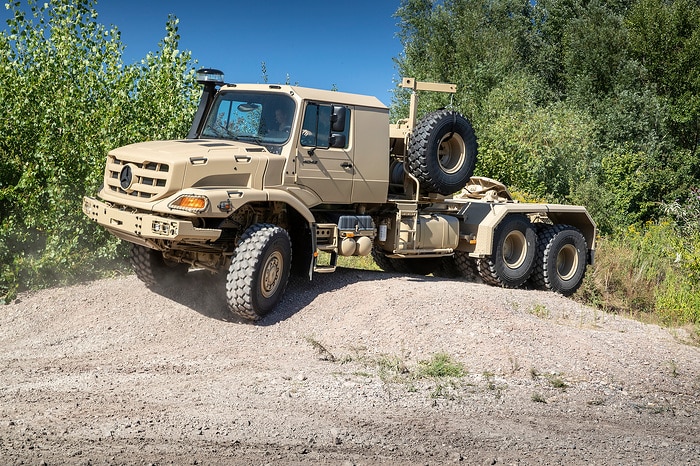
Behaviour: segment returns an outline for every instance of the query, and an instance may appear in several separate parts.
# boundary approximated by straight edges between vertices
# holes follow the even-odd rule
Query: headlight
[[[178,228],[176,223],[172,222],[173,223],[166,222],[159,220],[153,220],[151,228],[151,231],[156,234],[173,237],[178,235]]]
[[[209,205],[209,201],[207,197],[199,195],[181,195],[169,204],[168,207],[175,210],[182,210],[195,213],[200,213],[206,211]]]

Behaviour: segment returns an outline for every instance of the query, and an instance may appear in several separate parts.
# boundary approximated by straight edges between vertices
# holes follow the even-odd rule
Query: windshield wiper
[[[243,141],[252,142],[256,144],[261,145],[262,143],[262,138],[258,136],[250,135],[234,135],[236,136],[232,136],[233,140],[238,141]]]
[[[225,127],[219,127],[207,126],[202,132],[202,136],[215,138],[222,139],[231,139],[236,137]]]

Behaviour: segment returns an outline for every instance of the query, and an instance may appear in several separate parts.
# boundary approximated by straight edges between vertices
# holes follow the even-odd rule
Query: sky
[[[100,24],[118,26],[125,49],[123,59],[126,64],[140,61],[147,53],[158,49],[158,43],[165,35],[165,26],[169,13],[179,18],[180,49],[190,51],[197,67],[215,68],[224,72],[226,82],[263,82],[262,61],[266,65],[268,82],[293,84],[376,96],[388,107],[391,103],[391,91],[399,77],[394,62],[403,49],[397,35],[397,18],[393,17],[401,0],[234,0],[213,2],[186,0],[98,0],[95,6]],[[3,7],[2,27],[8,14]]]

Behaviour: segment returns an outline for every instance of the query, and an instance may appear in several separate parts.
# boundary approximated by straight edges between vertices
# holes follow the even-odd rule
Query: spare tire
[[[464,188],[473,174],[477,157],[477,141],[472,127],[467,118],[456,112],[448,110],[442,110],[426,115],[416,126],[410,139],[408,153],[408,166],[410,173],[420,181],[420,191],[424,193],[437,193],[443,195],[450,195]]]

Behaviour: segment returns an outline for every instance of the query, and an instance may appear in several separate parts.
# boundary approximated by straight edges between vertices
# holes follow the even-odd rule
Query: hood
[[[128,145],[112,150],[108,154],[101,197],[106,200],[150,210],[154,203],[188,187],[255,187],[262,186],[262,178],[270,154],[264,147],[235,141],[204,139],[193,139],[189,140],[157,141],[144,142]]]

